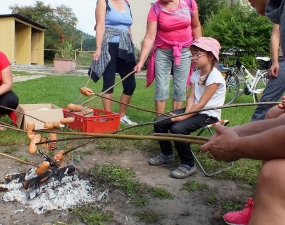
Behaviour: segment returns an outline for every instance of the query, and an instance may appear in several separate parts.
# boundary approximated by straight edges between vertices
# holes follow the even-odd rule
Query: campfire
[[[31,208],[35,213],[40,214],[52,210],[65,210],[73,207],[79,205],[92,202],[99,201],[108,194],[108,190],[101,191],[97,190],[86,180],[80,179],[74,172],[75,168],[72,164],[63,168],[60,168],[53,171],[49,171],[39,177],[35,172],[35,168],[31,168],[25,173],[6,175],[4,184],[0,184],[0,191],[6,191],[3,197],[3,201],[17,201],[21,203],[26,207]]]

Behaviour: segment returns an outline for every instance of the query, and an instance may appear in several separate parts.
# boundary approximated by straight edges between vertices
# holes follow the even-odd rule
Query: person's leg
[[[190,51],[187,47],[182,49],[182,54],[180,62],[180,65],[174,65],[173,68],[173,89],[172,93],[173,105],[173,110],[179,109],[183,107],[183,104],[186,98],[186,86],[189,73],[191,64],[191,61],[189,57],[190,55]]]
[[[179,167],[175,170],[171,172],[171,176],[175,178],[184,178],[196,173],[196,169],[194,161],[194,157],[191,151],[190,145],[189,143],[179,142],[174,142],[177,151],[181,161],[181,166]],[[218,122],[218,119],[213,117],[209,117],[208,115],[204,114],[196,114],[195,116],[183,121],[175,123],[175,124],[171,126],[170,131],[170,133],[175,134],[181,134],[188,135],[192,132],[193,132],[202,127],[210,124]]]
[[[285,191],[285,178],[284,174],[285,168],[285,159],[278,159],[276,160],[272,160],[267,162],[262,168],[258,178],[256,193],[254,200],[254,205],[252,215],[248,224],[251,225],[256,225],[254,224],[263,225],[273,224],[284,225],[285,223],[285,199],[284,195]]]
[[[157,115],[161,115],[160,114],[165,112],[166,99],[169,97],[169,91],[170,73],[171,67],[173,63],[172,60],[172,50],[164,49],[157,49],[156,51],[155,72],[155,92],[154,94],[155,104]]]
[[[125,105],[130,103],[131,99],[136,87],[135,75],[133,74],[123,80],[122,84],[123,86],[123,92],[120,98],[120,101],[124,104],[120,104],[119,111],[120,116],[121,118],[125,116],[128,107],[129,106]],[[118,71],[122,79],[131,72],[132,72],[134,67],[135,67],[135,62],[125,62],[125,60],[121,59],[119,59],[118,62]]]
[[[148,161],[150,165],[159,165],[167,163],[170,163],[174,161],[174,156],[172,146],[170,141],[159,141],[160,148],[161,150],[161,154],[153,158],[150,158]],[[164,120],[163,119],[167,118],[165,116],[161,115],[157,117],[156,117],[154,121],[155,121],[154,128],[154,132],[157,133],[168,133],[171,128],[175,123],[170,120],[172,119],[168,119]],[[179,109],[171,112],[178,114],[184,113],[185,109]],[[164,121],[158,122],[161,120],[163,120]]]
[[[270,77],[267,84],[260,101],[263,102],[279,101],[285,90],[285,64],[284,59],[280,59],[279,62],[279,72],[277,77],[276,78]],[[264,119],[266,114],[273,106],[274,105],[259,105],[255,110],[253,115],[251,121],[255,121]]]
[[[0,96],[0,105],[6,107],[13,109],[16,109],[19,103],[19,100],[17,96],[13,91],[10,91]],[[0,115],[6,115],[10,113],[12,111],[7,109],[1,108],[0,108]]]
[[[279,116],[283,114],[285,114],[284,111],[284,109],[281,109],[277,106],[276,106],[272,108],[266,113],[265,119],[277,118]]]
[[[118,47],[118,43],[110,43],[109,46],[109,51],[111,58],[111,59],[106,68],[103,75],[103,85],[102,92],[106,91],[109,87],[113,86],[115,82],[115,76],[117,68],[117,57]],[[112,112],[112,101],[107,99],[102,98],[102,102],[104,109],[104,110]],[[114,88],[112,88],[104,94],[103,93],[103,97],[106,97],[112,99]]]

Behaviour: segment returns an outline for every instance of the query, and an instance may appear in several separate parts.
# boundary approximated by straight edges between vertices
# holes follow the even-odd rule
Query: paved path
[[[35,65],[34,65],[14,64],[12,64],[12,71],[21,71],[26,72],[32,74],[30,75],[13,75],[13,81],[16,82],[27,81],[25,80],[35,79],[47,76],[54,75],[66,75],[70,74],[71,75],[82,76],[86,76],[88,72],[89,67],[85,66],[77,66],[75,70],[71,72],[59,72],[54,70],[54,68],[55,67],[42,65],[43,66]],[[138,77],[145,77],[145,73],[141,73],[136,75]]]
[[[33,79],[42,78],[40,77],[44,77],[47,75],[38,75],[24,76],[16,75],[18,76],[13,76],[13,82],[20,82],[29,80]]]

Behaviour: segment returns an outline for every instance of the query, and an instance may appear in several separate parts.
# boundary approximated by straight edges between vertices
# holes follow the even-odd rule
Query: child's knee
[[[272,160],[268,161],[263,165],[259,175],[258,180],[259,185],[265,185],[267,184],[271,186],[279,185],[280,184],[284,185],[284,190],[285,188],[285,178],[284,174],[285,168],[285,159],[274,159],[276,160]]]

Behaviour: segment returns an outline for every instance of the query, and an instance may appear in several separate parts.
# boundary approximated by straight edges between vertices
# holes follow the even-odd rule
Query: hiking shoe
[[[246,204],[244,209],[240,211],[234,212],[230,212],[224,215],[223,220],[224,218],[225,223],[229,224],[230,225],[247,225],[251,217],[251,216],[253,209],[253,200],[254,199],[250,198],[248,199],[248,203]]]
[[[173,163],[175,160],[174,154],[173,154],[169,156],[167,156],[162,153],[159,154],[159,155],[153,158],[150,158],[148,161],[149,164],[152,165],[157,166],[162,164],[166,164]]]
[[[178,168],[170,173],[170,176],[174,178],[182,179],[187,177],[191,175],[193,175],[197,173],[197,170],[195,165],[193,166],[192,167],[186,164],[181,164]]]
[[[120,118],[120,122],[121,124],[132,125],[137,125],[137,123],[136,122],[132,122],[129,118],[129,117],[125,115],[126,116],[124,116]]]

